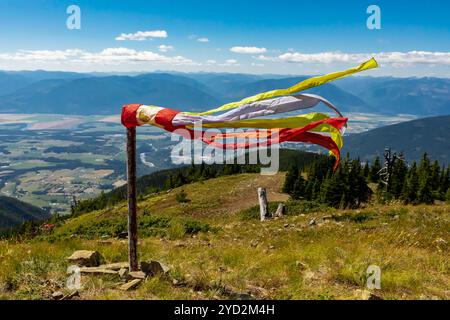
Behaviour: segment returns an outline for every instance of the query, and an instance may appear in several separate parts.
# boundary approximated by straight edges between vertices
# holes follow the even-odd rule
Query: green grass
[[[357,299],[357,290],[365,288],[367,266],[376,265],[381,268],[381,289],[376,293],[386,299],[449,299],[450,273],[448,256],[449,252],[450,206],[443,204],[431,206],[370,205],[358,210],[345,210],[325,208],[304,201],[286,201],[286,217],[262,222],[258,221],[256,187],[267,186],[271,212],[286,197],[279,192],[283,179],[282,174],[273,177],[245,174],[214,179],[182,187],[191,202],[181,204],[175,199],[179,189],[144,198],[139,204],[139,259],[144,260],[159,260],[171,266],[170,277],[149,279],[135,291],[125,292],[117,290],[117,280],[83,276],[84,287],[80,294],[82,299],[190,299],[235,298],[237,292],[249,292],[254,298],[285,299]],[[126,204],[122,203],[117,206],[64,221],[54,232],[28,242],[0,241],[0,299],[46,299],[51,297],[51,292],[64,288],[67,264],[65,258],[77,249],[98,250],[108,262],[127,261],[127,241],[115,238],[115,234],[126,227]],[[110,237],[106,244],[103,235]],[[312,218],[317,222],[310,226]]]

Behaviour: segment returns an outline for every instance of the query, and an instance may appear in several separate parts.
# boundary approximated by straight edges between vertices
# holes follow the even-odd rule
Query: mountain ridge
[[[0,230],[18,226],[27,221],[37,221],[44,220],[50,218],[50,214],[43,210],[39,208],[11,197],[1,196],[0,194]]]
[[[232,101],[236,101],[251,95],[276,88],[288,87],[308,77],[305,76],[259,75],[232,73],[206,73],[157,72],[120,75],[61,72],[39,71],[7,72],[0,71],[0,113],[45,113],[82,114],[115,114],[122,104],[131,103],[143,103],[159,105],[165,107],[189,111],[201,111]],[[450,79],[429,77],[417,78],[372,77],[352,76],[305,91],[322,95],[334,103],[343,111],[385,114],[411,114],[421,116],[447,115],[450,110]]]
[[[360,133],[350,135],[345,138],[343,152],[350,152],[352,157],[358,156],[363,160],[367,160],[372,161],[376,155],[382,155],[386,146],[390,147],[397,152],[403,152],[406,159],[411,161],[420,159],[425,151],[429,155],[431,159],[437,160],[441,163],[446,164],[450,164],[450,115],[417,119],[392,125],[385,126]]]

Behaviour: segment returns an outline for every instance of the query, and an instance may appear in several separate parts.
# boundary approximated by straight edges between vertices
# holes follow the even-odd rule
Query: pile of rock
[[[79,271],[81,274],[100,275],[104,275],[116,277],[124,283],[117,288],[126,291],[137,288],[141,283],[149,277],[167,275],[170,269],[168,266],[158,261],[150,260],[152,261],[143,261],[141,262],[139,271],[129,271],[129,262],[121,262],[105,264],[99,264],[105,259],[96,251],[80,250],[75,252],[69,257],[67,259],[70,263],[78,265],[80,267]]]

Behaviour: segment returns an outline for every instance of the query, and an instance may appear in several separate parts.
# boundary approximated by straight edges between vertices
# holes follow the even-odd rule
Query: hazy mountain
[[[225,98],[230,101],[236,101],[241,99],[258,93],[275,89],[287,88],[307,78],[305,77],[290,77],[292,78],[268,79],[260,80],[243,84],[238,84],[231,86],[225,95]],[[339,108],[344,111],[363,112],[372,112],[374,111],[371,106],[366,103],[360,98],[345,91],[332,84],[327,84],[305,91],[306,92],[320,95],[334,103]]]
[[[0,95],[4,95],[12,93],[27,86],[31,84],[42,80],[57,79],[73,79],[78,78],[89,77],[90,75],[86,74],[71,72],[58,72],[38,70],[36,71],[0,71]]]
[[[450,113],[450,79],[436,78],[402,78],[382,77],[378,78],[368,77],[351,77],[337,80],[335,84],[341,88],[359,97],[370,105],[374,107],[378,113],[389,114],[412,114],[425,116],[444,115]]]
[[[39,71],[0,72],[0,112],[19,113],[109,114],[117,113],[121,105],[128,103],[143,103],[160,105],[166,107],[191,111],[216,107],[224,103],[238,100],[264,91],[291,86],[307,77],[283,77],[279,75],[260,75],[221,73],[161,73],[155,72],[146,74],[130,75],[87,74],[68,72]],[[340,79],[334,82],[305,91],[321,95],[331,101],[344,111],[389,114],[411,114],[425,116],[444,115],[450,113],[450,79],[432,78],[412,78],[370,77],[359,76]]]
[[[220,100],[208,92],[206,87],[192,79],[184,77],[166,74],[146,74],[134,77],[126,76],[91,77],[72,80],[68,79],[44,80],[34,83],[11,94],[0,97],[0,112],[33,113],[95,114],[108,114],[119,113],[122,105],[129,103],[142,103],[153,104],[171,108],[177,108],[191,110],[199,110],[220,105]]]
[[[363,160],[373,160],[375,156],[382,155],[386,146],[390,146],[394,150],[398,152],[403,152],[405,156],[408,160],[419,160],[425,151],[427,152],[433,160],[437,160],[442,163],[450,164],[450,115],[428,118],[424,118],[383,127],[357,134],[350,135],[345,138],[344,148],[343,153],[349,152],[352,157],[358,156]]]
[[[20,225],[21,224],[26,221],[37,221],[46,219],[50,217],[50,214],[39,208],[23,202],[16,199],[4,196],[0,196],[0,229],[3,229]]]
[[[236,88],[257,81],[265,79],[265,76],[246,74],[220,73],[187,73],[186,76],[196,80],[204,85],[210,89],[211,91],[221,95],[224,98],[229,96],[230,92]]]

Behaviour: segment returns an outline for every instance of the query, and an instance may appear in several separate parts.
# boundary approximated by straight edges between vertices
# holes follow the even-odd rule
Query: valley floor
[[[287,216],[261,223],[257,218],[256,187],[267,187],[269,202],[288,201],[288,196],[279,192],[285,175],[280,173],[274,176],[247,174],[222,177],[192,184],[156,195],[145,197],[139,201],[140,231],[139,251],[141,260],[157,260],[171,266],[169,277],[150,277],[134,291],[119,291],[120,281],[113,277],[83,276],[79,299],[224,299],[246,297],[261,299],[360,299],[366,284],[368,266],[375,265],[381,269],[381,288],[371,292],[385,299],[450,299],[449,247],[450,235],[450,206],[445,204],[426,206],[381,205],[375,204],[356,210],[345,210],[308,206],[300,202],[287,204]],[[0,299],[51,299],[54,291],[69,292],[65,288],[68,264],[65,258],[77,249],[98,250],[107,263],[127,260],[127,242],[114,236],[126,225],[126,204],[83,215],[62,222],[52,233],[24,242],[0,242]],[[186,192],[188,202],[180,203],[175,199],[181,188]]]

